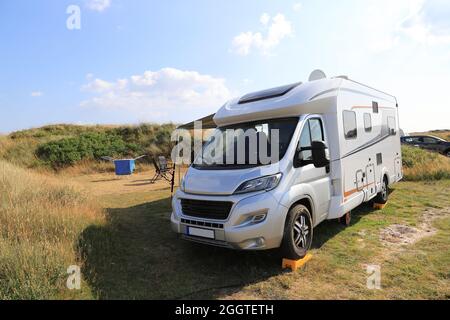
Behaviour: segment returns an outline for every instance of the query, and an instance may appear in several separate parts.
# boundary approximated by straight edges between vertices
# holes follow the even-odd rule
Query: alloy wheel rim
[[[309,225],[308,225],[306,216],[304,214],[300,214],[297,218],[294,223],[293,231],[293,235],[294,243],[298,248],[305,249],[307,248],[309,238],[310,230]]]

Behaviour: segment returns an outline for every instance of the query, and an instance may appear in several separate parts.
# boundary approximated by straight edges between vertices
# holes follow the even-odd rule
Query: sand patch
[[[414,243],[425,237],[433,236],[437,230],[432,225],[433,221],[438,218],[442,218],[446,216],[450,216],[450,208],[437,209],[433,208],[427,208],[424,212],[417,227],[400,224],[394,224],[381,230],[380,235],[380,239],[383,244],[389,246],[396,246],[409,245]]]

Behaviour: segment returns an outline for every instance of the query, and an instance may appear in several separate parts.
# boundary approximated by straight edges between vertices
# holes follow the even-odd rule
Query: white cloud
[[[378,0],[370,2],[373,4],[368,6],[366,12],[359,17],[359,25],[365,35],[364,40],[371,51],[376,52],[382,52],[393,48],[402,43],[425,45],[429,45],[450,44],[450,2],[447,0]]]
[[[295,3],[293,6],[293,10],[296,12],[299,12],[302,8],[302,6],[303,8],[302,3],[298,2],[299,3]]]
[[[39,91],[33,91],[32,93],[31,91],[31,96],[34,97],[39,97],[43,96],[43,92]]]
[[[98,79],[94,79],[94,80],[88,83],[87,85],[83,86],[83,90],[97,93],[101,93],[109,90],[113,88],[114,88],[115,84],[113,83],[108,82],[104,80]]]
[[[254,32],[250,31],[241,33],[235,37],[232,42],[233,50],[236,53],[240,55],[248,55],[252,49],[256,49],[265,55],[269,54],[271,50],[277,46],[280,42],[282,40],[293,33],[292,23],[286,19],[284,15],[279,13],[272,18],[268,14],[264,13],[260,18],[260,21],[263,26],[267,27],[267,33],[265,37],[261,32]]]
[[[225,84],[225,80],[208,75],[201,74],[195,71],[185,71],[172,68],[164,68],[157,71],[147,71],[142,74],[132,76],[114,81],[108,81],[90,78],[87,84],[82,87],[83,91],[94,94],[90,99],[81,102],[81,106],[99,108],[127,112],[132,112],[147,120],[156,121],[163,121],[176,120],[180,114],[197,114],[201,115],[215,110],[231,97],[230,91]]]
[[[100,12],[103,11],[109,7],[110,7],[111,3],[111,0],[85,0],[85,4],[87,8],[91,10]]]
[[[260,20],[261,24],[266,25],[270,22],[270,15],[266,13],[263,13],[260,18]]]
[[[433,0],[423,1],[414,1],[410,14],[400,23],[399,31],[417,43],[428,45],[441,44],[450,44],[450,2],[447,0]]]

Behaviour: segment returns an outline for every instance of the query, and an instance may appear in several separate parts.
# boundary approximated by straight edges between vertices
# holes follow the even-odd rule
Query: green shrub
[[[38,157],[49,164],[54,167],[61,167],[71,165],[85,159],[90,160],[99,159],[103,156],[113,156],[111,157],[133,155],[140,151],[139,146],[133,143],[127,143],[118,135],[107,133],[85,133],[76,137],[66,138],[56,141],[47,142],[39,146],[36,152]]]
[[[98,126],[100,125],[92,126],[87,126],[67,124],[57,124],[55,125],[49,125],[37,128],[28,129],[14,132],[10,134],[10,139],[33,138],[60,137],[69,137],[89,132],[106,132],[109,128],[105,126]]]
[[[5,159],[22,167],[35,168],[41,168],[52,167],[56,169],[91,160],[98,160],[101,156],[128,157],[146,154],[152,156],[163,155],[170,158],[172,144],[170,140],[172,132],[176,126],[172,124],[146,124],[134,126],[104,126],[100,125],[90,126],[73,125],[67,124],[51,125],[14,132],[7,136],[0,137],[0,159]],[[151,158],[145,158],[140,161],[150,161]]]

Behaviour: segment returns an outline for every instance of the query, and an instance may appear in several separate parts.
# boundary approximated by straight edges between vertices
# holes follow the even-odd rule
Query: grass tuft
[[[404,180],[409,181],[437,180],[450,179],[450,158],[444,156],[437,153],[431,152],[415,147],[402,145],[402,151]]]
[[[82,261],[78,257],[76,245],[82,231],[89,226],[104,223],[103,211],[90,199],[88,195],[73,185],[61,182],[51,177],[24,170],[4,161],[0,161],[0,299],[47,299],[60,298],[69,293],[65,286],[65,282],[67,278],[66,270],[71,265],[82,265]],[[83,296],[86,291],[82,290],[76,294]]]

